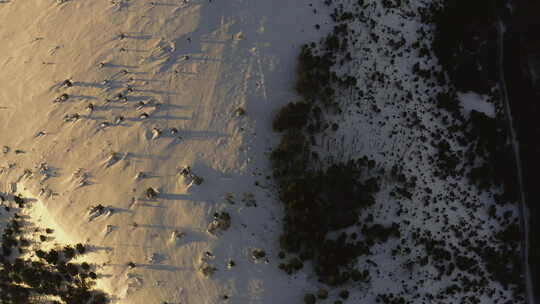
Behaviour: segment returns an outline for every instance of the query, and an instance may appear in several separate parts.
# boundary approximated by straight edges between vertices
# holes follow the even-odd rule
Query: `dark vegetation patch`
[[[455,176],[464,174],[482,190],[490,190],[495,186],[504,187],[505,202],[515,202],[518,198],[518,188],[515,162],[511,148],[504,111],[499,92],[496,88],[499,77],[497,69],[497,46],[498,36],[495,12],[492,1],[476,1],[472,4],[461,1],[453,0],[444,2],[443,6],[433,8],[431,20],[435,25],[435,34],[433,42],[433,50],[450,79],[450,90],[437,96],[437,104],[441,112],[440,117],[450,130],[456,131],[457,140],[465,151],[461,156],[455,152],[441,139],[435,138],[434,144],[439,150],[438,157],[442,176]],[[490,117],[480,112],[473,110],[468,118],[463,116],[456,94],[457,91],[472,91],[491,95],[490,101],[496,106],[496,117]],[[464,165],[463,170],[459,170],[460,163]]]
[[[320,281],[333,286],[345,284],[350,281],[369,281],[369,273],[357,271],[354,266],[358,257],[370,253],[370,245],[380,241],[386,241],[390,237],[399,237],[399,230],[397,226],[387,227],[380,225],[364,226],[364,237],[360,239],[343,232],[333,239],[329,234],[358,224],[359,218],[363,211],[375,202],[373,195],[379,190],[379,179],[368,174],[369,169],[375,167],[374,161],[364,157],[346,162],[338,162],[322,165],[317,153],[311,149],[313,139],[313,135],[329,129],[337,130],[338,126],[324,121],[323,114],[328,111],[340,111],[334,96],[337,89],[356,86],[356,80],[350,76],[337,76],[332,70],[340,56],[345,61],[352,59],[348,53],[347,26],[345,22],[350,16],[337,9],[332,16],[339,24],[335,26],[333,31],[318,44],[312,43],[303,46],[298,58],[297,69],[296,91],[301,96],[300,101],[288,104],[278,111],[273,122],[273,129],[277,132],[281,132],[281,141],[271,154],[273,174],[279,188],[279,197],[285,207],[284,232],[280,239],[281,248],[290,255],[279,267],[290,274],[302,269],[305,261],[310,261]],[[316,299],[310,294],[303,300],[308,304]]]
[[[417,33],[420,39],[413,43],[397,35],[392,39],[379,36],[375,30],[380,10],[376,18],[364,13],[364,9],[381,6],[388,12],[410,6],[410,1],[359,1],[347,9],[342,1],[326,0],[334,26],[330,34],[317,43],[310,43],[303,47],[298,58],[296,89],[300,97],[296,102],[288,104],[277,113],[273,123],[274,130],[281,133],[281,141],[271,154],[271,161],[281,200],[285,206],[284,232],[280,239],[282,250],[280,268],[290,274],[302,269],[307,260],[312,265],[320,281],[332,286],[356,282],[368,282],[372,275],[368,269],[359,271],[354,267],[358,257],[371,255],[372,246],[396,237],[401,241],[392,252],[393,257],[400,255],[407,260],[402,266],[409,271],[423,267],[436,270],[436,274],[425,277],[449,284],[433,294],[414,286],[399,294],[379,294],[376,298],[377,303],[414,303],[421,298],[427,302],[461,300],[475,304],[480,298],[500,293],[492,286],[495,281],[512,294],[513,301],[523,301],[524,290],[520,248],[520,232],[517,216],[508,211],[518,199],[516,171],[497,85],[497,30],[491,1],[479,1],[472,4],[462,1],[434,1],[415,11],[403,10],[401,17],[422,20]],[[428,95],[429,112],[403,113],[408,128],[421,130],[419,140],[432,148],[423,160],[433,165],[436,179],[424,176],[423,172],[414,172],[398,164],[389,173],[396,185],[389,195],[399,201],[396,223],[387,226],[376,223],[370,209],[374,204],[374,196],[379,190],[384,172],[373,160],[363,157],[347,162],[323,162],[313,146],[318,134],[341,130],[338,123],[328,120],[328,113],[341,114],[347,106],[336,102],[342,92],[360,97],[355,105],[374,100],[371,85],[388,88],[390,84],[403,89],[401,100],[387,103],[400,108],[422,94]],[[383,54],[389,58],[391,65],[406,52],[418,52],[419,62],[412,65],[410,79],[416,89],[406,90],[399,79],[391,84],[389,75],[370,69],[365,84],[359,84],[354,76],[345,74],[337,75],[334,71],[354,60],[350,52],[351,45],[356,44],[353,22],[359,22],[369,31],[371,39],[377,47],[385,40],[386,45],[377,49],[378,55]],[[489,95],[489,102],[495,106],[495,118],[475,110],[466,115],[456,94],[471,90]],[[443,227],[440,235],[425,229],[401,230],[411,223],[403,215],[414,216],[418,213]],[[366,115],[370,119],[385,112],[374,101],[370,106],[373,113]],[[464,212],[474,223],[456,219],[448,210]],[[314,303],[317,299],[316,293],[308,293],[304,299],[304,303]],[[444,194],[429,186],[440,181],[444,182]],[[428,67],[434,53],[443,67]],[[479,233],[488,222],[492,233],[484,236]],[[339,230],[356,226],[360,228],[351,234]],[[425,189],[416,188],[417,177],[424,181]],[[431,127],[425,123],[426,117],[436,119]],[[426,208],[407,208],[406,203],[417,204]],[[420,93],[419,83],[427,85],[428,89]],[[469,181],[464,187],[454,181]],[[450,221],[460,221],[459,225],[449,224]],[[348,299],[344,292],[341,301]],[[378,267],[372,261],[369,266]]]
[[[433,45],[433,51],[450,79],[449,92],[438,95],[437,102],[442,120],[454,134],[462,149],[456,152],[441,139],[435,138],[434,145],[438,147],[437,159],[441,176],[464,176],[481,191],[495,191],[501,189],[494,199],[498,205],[517,202],[519,198],[519,189],[516,164],[511,148],[510,139],[503,104],[497,88],[499,76],[497,58],[498,36],[494,6],[494,1],[477,1],[470,3],[455,0],[444,2],[443,6],[434,8],[430,19],[436,27]],[[497,216],[497,207],[492,205],[488,216],[502,226],[502,230],[485,239],[476,237],[475,231],[467,231],[463,228],[453,227],[458,235],[464,237],[460,245],[476,255],[486,268],[481,269],[476,259],[458,255],[454,256],[452,264],[441,264],[441,273],[455,267],[468,272],[479,280],[463,279],[468,286],[465,291],[485,288],[483,281],[487,278],[499,282],[504,288],[513,290],[515,299],[523,299],[524,287],[520,248],[522,236],[517,217],[510,221],[511,214],[506,217]],[[490,95],[490,102],[494,104],[496,111],[495,117],[490,117],[483,113],[473,110],[467,118],[462,113],[456,95],[456,91],[473,91]],[[435,242],[430,238],[420,238],[424,244]],[[445,257],[448,263],[448,255],[440,253],[436,255]],[[452,252],[459,252],[458,248],[453,248]]]
[[[497,44],[498,34],[493,0],[480,0],[469,3],[459,0],[444,1],[444,9],[437,9],[433,15],[433,19],[437,25],[433,45],[433,49],[440,63],[448,74],[452,83],[461,91],[473,91],[483,93],[488,93],[498,80],[497,62]]]
[[[79,263],[72,260],[88,251],[86,246],[80,243],[74,246],[68,245],[47,250],[42,250],[39,242],[30,241],[25,236],[26,231],[38,229],[26,222],[16,213],[16,209],[8,207],[7,201],[0,212],[12,215],[13,219],[9,222],[3,231],[1,242],[2,251],[0,255],[0,303],[10,304],[35,303],[42,303],[43,297],[58,297],[62,302],[51,299],[50,303],[58,304],[62,303],[73,304],[103,304],[109,302],[109,297],[101,291],[94,289],[96,277],[95,266],[85,262]],[[23,198],[15,195],[14,201],[21,208],[25,206],[25,202]],[[41,242],[48,242],[47,238],[41,238]],[[52,230],[47,228],[45,233],[50,234]]]
[[[365,240],[353,240],[344,232],[337,238],[329,238],[329,233],[353,226],[357,224],[361,211],[374,203],[373,195],[378,191],[378,179],[369,177],[366,172],[369,166],[375,165],[365,157],[344,163],[336,163],[316,169],[320,163],[316,154],[312,153],[308,135],[323,131],[324,122],[320,113],[322,109],[333,106],[333,87],[338,81],[332,78],[330,54],[334,51],[332,46],[322,55],[317,54],[314,45],[305,45],[302,50],[298,59],[297,74],[297,91],[304,100],[294,103],[290,103],[281,109],[274,118],[273,125],[274,130],[282,133],[280,142],[271,155],[274,176],[279,188],[279,197],[285,206],[284,232],[280,239],[281,248],[294,256],[279,267],[288,273],[292,273],[302,268],[304,261],[310,260],[321,282],[331,285],[339,285],[348,282],[352,277],[359,278],[353,268],[358,256],[369,253],[369,247]],[[380,225],[369,228],[369,238],[387,239],[391,235],[399,235],[399,231],[388,232],[385,227]]]
[[[518,1],[513,3],[513,9],[512,13],[501,14],[506,29],[504,44],[504,53],[503,64],[508,96],[517,138],[519,142],[519,149],[523,181],[524,201],[528,210],[528,218],[529,232],[528,236],[529,266],[532,278],[533,294],[538,300],[539,291],[538,284],[540,276],[540,239],[537,233],[540,229],[540,224],[536,220],[540,215],[540,193],[538,185],[538,173],[540,169],[540,162],[538,156],[540,149],[538,138],[540,127],[537,120],[540,115],[540,105],[538,101],[540,94],[540,78],[534,76],[538,73],[538,62],[540,51],[540,36],[538,35],[540,6],[538,1]],[[501,1],[497,8],[499,12],[506,12],[505,2]]]
[[[504,192],[499,201],[514,202],[518,200],[518,189],[516,172],[503,108],[497,87],[499,77],[497,60],[498,44],[497,17],[495,13],[493,1],[485,0],[468,3],[456,0],[432,3],[422,14],[424,21],[435,25],[434,38],[432,44],[433,51],[450,80],[448,91],[437,95],[436,102],[441,112],[437,115],[460,144],[459,151],[449,145],[444,137],[435,136],[432,145],[438,150],[436,160],[440,176],[444,178],[467,175],[471,182],[483,190],[491,190],[495,187],[504,187]],[[480,112],[473,110],[469,117],[464,116],[457,96],[457,92],[473,91],[491,96],[490,100],[496,107],[496,117],[490,117]],[[425,78],[430,76],[419,73],[417,68],[414,72]],[[439,83],[447,83],[441,74]]]

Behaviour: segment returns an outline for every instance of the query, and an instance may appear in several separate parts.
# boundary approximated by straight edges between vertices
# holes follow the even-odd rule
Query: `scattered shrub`
[[[75,247],[78,253],[80,254],[84,254],[86,252],[86,248],[83,244],[79,243],[75,245],[77,246]]]
[[[314,304],[316,303],[316,299],[315,295],[311,294],[306,294],[304,297],[304,303],[307,304]]]
[[[203,183],[204,179],[198,176],[194,175],[193,177],[193,181],[195,185],[201,185]]]
[[[319,299],[323,299],[323,300],[328,298],[328,291],[326,289],[322,288],[318,290],[317,296]]]
[[[145,192],[148,199],[153,199],[157,198],[158,194],[156,190],[154,188],[150,187],[145,191],[147,192]]]
[[[343,290],[339,293],[339,297],[340,297],[345,300],[346,299],[349,297],[349,291],[345,290]]]

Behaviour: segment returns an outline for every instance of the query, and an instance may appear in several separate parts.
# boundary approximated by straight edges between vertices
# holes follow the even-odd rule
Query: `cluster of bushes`
[[[376,303],[391,304],[406,304],[410,303],[409,301],[405,300],[406,299],[401,296],[396,294],[388,293],[390,294],[382,294],[378,295],[376,299]]]
[[[336,106],[334,99],[335,87],[355,85],[357,80],[349,76],[337,77],[332,68],[336,63],[337,53],[346,58],[346,23],[335,27],[333,33],[321,40],[319,47],[314,43],[303,46],[298,57],[297,70],[296,91],[301,97],[301,101],[288,104],[279,110],[273,121],[272,128],[277,132],[281,132],[280,144],[272,151],[271,160],[273,175],[278,185],[279,197],[285,206],[284,231],[280,238],[280,245],[283,250],[292,256],[278,267],[290,274],[302,269],[306,260],[311,262],[320,281],[333,286],[343,284],[350,281],[369,281],[369,273],[357,271],[353,267],[358,256],[370,253],[368,243],[374,244],[373,239],[386,240],[389,236],[399,236],[396,226],[387,230],[381,226],[373,226],[364,230],[370,240],[357,240],[356,233],[349,235],[343,232],[336,238],[330,238],[329,233],[353,226],[357,223],[362,210],[374,203],[374,194],[379,190],[377,178],[368,178],[367,169],[374,167],[374,162],[366,158],[330,164],[321,164],[317,153],[311,150],[313,135],[326,129],[331,125],[323,121],[323,110]],[[335,11],[335,20],[341,20],[341,11]],[[337,123],[332,129],[337,129]]]
[[[304,295],[304,303],[307,304],[312,304],[316,303],[317,299],[324,300],[328,299],[328,292],[325,288],[320,288],[316,295],[311,293],[308,293]],[[349,296],[349,291],[347,290],[341,290],[338,295],[341,299],[346,300]],[[342,300],[336,300],[332,303],[337,304],[343,304]]]
[[[23,223],[15,213],[14,218],[3,231],[2,240],[2,255],[0,255],[0,302],[6,304],[39,303],[43,297],[55,297],[63,302],[52,300],[51,303],[58,304],[62,303],[75,304],[101,304],[108,303],[108,296],[101,291],[94,289],[95,282],[97,275],[94,271],[92,266],[86,262],[78,263],[71,261],[86,252],[86,247],[82,244],[76,244],[75,247],[68,245],[61,248],[51,249],[47,251],[40,249],[35,250],[35,259],[30,255],[29,248],[31,244],[29,240],[24,238]],[[53,232],[49,228],[46,233]],[[42,241],[48,241],[45,237]]]
[[[292,175],[280,173],[278,177],[279,197],[285,205],[284,233],[280,238],[280,244],[283,250],[297,254],[300,259],[294,258],[281,267],[288,272],[302,268],[301,260],[312,260],[317,274],[322,281],[331,285],[337,285],[347,282],[351,276],[349,268],[358,256],[369,253],[369,249],[363,241],[351,241],[345,232],[336,240],[326,238],[329,232],[349,227],[357,223],[361,209],[371,205],[374,201],[372,194],[379,189],[375,183],[362,182],[362,161],[344,164],[335,164],[324,170],[313,170],[307,169],[303,172],[297,172]]]

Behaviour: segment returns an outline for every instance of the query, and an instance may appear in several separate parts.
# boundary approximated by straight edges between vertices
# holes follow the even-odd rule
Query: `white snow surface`
[[[473,92],[458,92],[458,97],[464,110],[465,114],[469,115],[471,111],[475,110],[484,114],[490,117],[495,117],[495,106],[488,102],[489,96],[483,95]]]

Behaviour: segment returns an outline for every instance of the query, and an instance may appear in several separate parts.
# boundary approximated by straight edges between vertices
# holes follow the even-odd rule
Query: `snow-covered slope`
[[[73,239],[97,246],[94,262],[103,265],[101,285],[122,303],[215,303],[226,294],[235,303],[286,303],[293,295],[300,296],[305,282],[288,279],[274,264],[256,263],[250,259],[252,248],[264,248],[270,260],[275,259],[280,215],[280,204],[268,196],[266,151],[272,146],[275,136],[268,131],[273,111],[294,97],[292,87],[294,62],[300,44],[317,36],[313,25],[318,18],[305,1],[153,1],[75,1],[15,1],[0,3],[0,84],[2,144],[11,148],[2,158],[2,183],[6,192],[14,182],[39,197],[58,227]],[[216,236],[206,233],[215,212],[228,212],[231,216],[231,229]],[[190,166],[193,173],[205,179],[200,186],[192,184],[178,173],[183,166]],[[203,276],[200,271],[206,251],[214,255],[207,263],[218,269],[211,279]],[[114,211],[89,221],[89,208],[100,204]],[[252,192],[258,208],[250,208],[241,200]],[[155,200],[147,199],[145,192],[149,186],[160,192]],[[237,263],[230,271],[225,267],[231,258]],[[53,102],[65,92],[69,98],[62,102]],[[70,87],[61,86],[67,78],[74,84]],[[236,109],[243,107],[245,115],[236,115]],[[153,128],[160,129],[160,136],[154,138]],[[127,262],[138,265],[130,271]],[[186,236],[175,239],[175,231]],[[146,120],[139,116],[143,113],[150,115]],[[144,178],[136,178],[139,172],[144,172]]]

